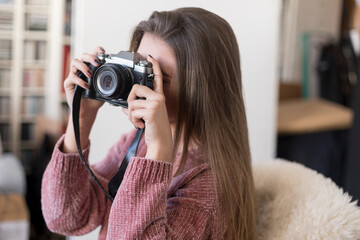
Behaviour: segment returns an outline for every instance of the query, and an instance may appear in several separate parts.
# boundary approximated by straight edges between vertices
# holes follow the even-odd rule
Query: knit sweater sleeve
[[[124,179],[112,206],[109,218],[109,225],[107,235],[107,240],[124,239],[210,239],[213,233],[215,209],[215,194],[211,177],[210,170],[205,171],[192,179],[183,186],[178,186],[179,188],[168,196],[169,185],[172,179],[172,164],[144,158],[135,157],[132,160],[125,174]]]
[[[81,235],[90,232],[98,226],[103,223],[103,218],[106,217],[107,209],[110,205],[110,201],[106,199],[104,194],[91,178],[80,160],[79,154],[66,154],[61,152],[64,136],[59,139],[54,149],[52,157],[43,175],[41,191],[41,200],[43,216],[48,227],[51,231],[66,235]],[[116,170],[123,153],[120,153],[119,146],[124,144],[127,135],[124,135],[119,142],[110,149],[106,158],[99,163],[92,166],[92,170],[99,180],[103,187],[107,190],[107,183]],[[90,145],[82,151],[86,161],[88,161],[89,150]]]

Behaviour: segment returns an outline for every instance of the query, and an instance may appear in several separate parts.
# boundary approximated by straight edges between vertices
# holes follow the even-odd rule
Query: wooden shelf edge
[[[352,126],[353,118],[353,113],[351,109],[332,102],[321,99],[301,100],[295,100],[283,101],[279,103],[278,116],[278,124],[277,131],[279,135],[290,134],[297,134],[333,130],[339,130],[348,129]]]

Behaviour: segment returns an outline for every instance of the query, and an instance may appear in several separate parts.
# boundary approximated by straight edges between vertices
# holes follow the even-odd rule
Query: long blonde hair
[[[175,81],[177,92],[177,106],[178,112],[174,144],[176,150],[182,140],[183,142],[181,167],[186,160],[190,139],[200,145],[211,168],[213,174],[218,197],[217,202],[218,208],[223,209],[227,226],[226,239],[255,239],[255,195],[252,175],[246,115],[243,101],[239,49],[233,30],[225,20],[215,14],[200,8],[183,8],[172,11],[154,12],[149,19],[140,23],[133,32],[130,49],[136,51],[145,32],[149,32],[160,37],[171,46],[174,51],[178,70],[175,77]]]

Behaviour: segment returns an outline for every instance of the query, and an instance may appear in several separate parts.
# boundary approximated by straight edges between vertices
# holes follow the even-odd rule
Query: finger
[[[151,109],[155,110],[159,108],[163,104],[161,101],[155,100],[142,100],[136,99],[138,100],[135,100],[128,102],[128,111],[132,111],[140,109]]]
[[[128,96],[127,100],[128,102],[137,99],[138,97],[140,98],[144,98],[148,100],[153,100],[160,99],[162,95],[159,94],[155,92],[149,88],[148,87],[137,84],[134,84]]]
[[[103,47],[99,46],[95,48],[92,53],[93,55],[97,55],[103,53],[105,53],[105,51]]]
[[[90,87],[88,83],[80,78],[76,75],[75,74],[71,74],[71,76],[67,78],[64,82],[64,88],[67,89],[73,89],[75,84],[85,89],[89,89],[89,87]]]
[[[129,121],[132,122],[135,127],[140,128],[138,127],[142,128],[142,124],[139,125],[138,121],[142,121],[143,120],[139,120],[143,117],[140,116],[140,119],[137,119],[139,118],[133,116],[134,111],[138,111],[138,110],[142,111],[148,108],[149,102],[150,101],[145,100],[141,100],[137,99],[139,100],[133,100],[129,102],[128,101],[128,106],[127,113]]]
[[[141,120],[144,119],[144,120],[146,119],[146,115],[150,114],[152,110],[148,109],[139,109],[135,110],[132,110],[131,113],[129,120],[133,123],[133,125],[139,128],[143,128],[145,127],[145,123]]]
[[[158,93],[163,94],[163,78],[160,66],[157,60],[155,60],[150,54],[147,58],[148,61],[152,63],[153,67],[154,79],[154,91]]]
[[[150,102],[149,100],[135,99],[137,100],[134,100],[128,101],[128,109],[136,109],[145,108],[149,108]]]
[[[100,65],[100,61],[98,59],[96,55],[95,55],[84,53],[81,58],[81,61],[91,63],[93,66],[98,67]]]
[[[88,66],[83,62],[78,59],[73,59],[71,63],[71,72],[76,75],[78,70],[79,70],[83,73],[89,78],[93,77],[92,76],[92,73]]]

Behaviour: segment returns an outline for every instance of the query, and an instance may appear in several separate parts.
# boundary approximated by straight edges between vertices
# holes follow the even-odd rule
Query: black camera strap
[[[80,135],[79,118],[81,99],[83,95],[84,89],[78,86],[75,86],[75,89],[72,106],[72,116],[75,138],[75,139],[79,155],[82,162],[88,172],[94,181],[101,189],[105,194],[108,199],[109,199],[112,203],[116,195],[118,189],[122,181],[127,167],[130,162],[131,158],[136,155],[138,146],[143,133],[144,129],[138,129],[138,130],[129,148],[128,149],[123,161],[114,177],[108,182],[109,194],[103,187],[93,172],[83,156],[80,141]]]
[[[132,157],[136,155],[139,143],[144,130],[139,128],[130,146],[127,151],[125,156],[117,172],[112,179],[108,182],[109,193],[111,197],[115,198],[118,189],[123,179],[126,170],[128,165],[130,162]]]

